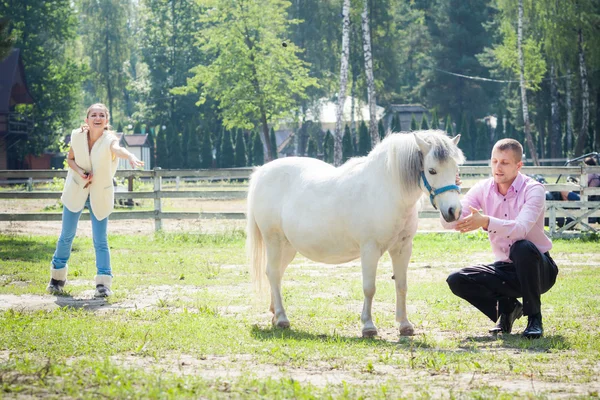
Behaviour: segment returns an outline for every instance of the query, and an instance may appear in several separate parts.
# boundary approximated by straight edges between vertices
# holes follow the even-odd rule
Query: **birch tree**
[[[525,136],[527,143],[534,165],[539,166],[539,163],[531,132],[527,99],[524,68],[523,53],[522,45],[523,31],[522,24],[523,26],[523,0],[519,0],[517,37],[518,51],[518,58],[520,73],[520,85],[523,115]]]
[[[578,54],[580,74],[582,110],[581,114],[582,118],[581,129],[577,138],[575,149],[575,154],[579,155],[583,153],[588,137],[589,113],[589,89],[588,84],[587,69],[585,61],[584,44],[584,39],[582,27],[579,27],[578,32]]]
[[[339,167],[343,162],[342,146],[343,132],[343,111],[346,98],[346,90],[348,74],[349,44],[350,22],[350,0],[344,0],[343,5],[343,12],[342,51],[341,55],[340,78],[340,86],[338,94],[338,100],[336,112],[336,118],[334,148],[334,165]]]
[[[370,117],[369,122],[369,133],[371,140],[371,148],[374,148],[380,141],[377,127],[376,104],[376,93],[373,73],[372,58],[371,43],[368,8],[368,0],[363,0],[363,10],[361,15],[363,35],[363,47],[365,63],[365,72],[367,81],[368,95],[369,113]]]

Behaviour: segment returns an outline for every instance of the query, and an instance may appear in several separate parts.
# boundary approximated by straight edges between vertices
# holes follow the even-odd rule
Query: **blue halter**
[[[430,201],[433,207],[437,210],[437,208],[435,204],[434,203],[434,197],[438,195],[447,191],[455,190],[456,191],[460,194],[460,187],[454,184],[455,185],[448,185],[441,188],[437,189],[432,188],[430,184],[428,182],[424,173],[424,171],[421,171],[421,177],[426,188],[430,195]]]

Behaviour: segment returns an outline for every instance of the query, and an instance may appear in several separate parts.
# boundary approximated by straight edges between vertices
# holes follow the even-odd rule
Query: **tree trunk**
[[[573,113],[571,91],[571,70],[567,68],[566,89],[566,104],[567,118],[566,137],[567,141],[566,145],[567,147],[564,152],[565,155],[568,159],[573,153],[573,126],[574,128],[573,119]]]
[[[525,135],[527,146],[530,150],[531,157],[534,165],[539,166],[539,162],[531,133],[528,109],[524,72],[524,63],[522,45],[522,31],[523,9],[523,0],[519,0],[518,19],[518,58],[520,69],[520,83],[522,104]]]
[[[106,76],[107,96],[108,102],[109,114],[113,116],[113,111],[112,107],[113,103],[111,83],[110,74],[110,48],[109,27],[110,25],[107,20],[106,26],[105,37],[105,49],[106,55],[105,53]]]
[[[558,85],[555,78],[556,72],[554,63],[552,63],[550,73],[550,83],[551,105],[550,151],[551,158],[559,158],[561,153],[561,128],[559,110]]]
[[[576,141],[575,152],[576,156],[583,154],[588,137],[589,115],[589,91],[587,73],[584,54],[583,43],[583,33],[581,28],[578,29],[578,45],[580,74],[582,94],[582,120],[581,129]]]
[[[597,90],[596,111],[595,127],[594,132],[595,130],[595,146],[594,151],[600,151],[600,90]]]
[[[334,142],[334,165],[338,166],[342,164],[342,144],[343,130],[342,126],[343,110],[346,96],[345,92],[346,92],[348,69],[349,49],[349,30],[350,20],[349,16],[350,12],[350,0],[344,0],[343,5],[343,27],[342,48],[340,74],[340,87],[338,95],[338,101],[336,113],[335,139]]]
[[[373,148],[378,144],[380,140],[377,127],[376,102],[376,94],[373,73],[371,44],[369,20],[368,7],[368,0],[363,0],[362,24],[363,32],[363,46],[365,62],[365,70],[367,82],[369,110],[369,130],[371,141],[371,147]]]

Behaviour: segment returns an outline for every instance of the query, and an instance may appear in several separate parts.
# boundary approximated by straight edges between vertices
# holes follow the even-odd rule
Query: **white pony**
[[[401,335],[414,335],[414,327],[408,320],[406,311],[407,269],[412,250],[412,241],[417,229],[419,200],[423,193],[427,194],[446,221],[452,222],[462,215],[458,188],[455,184],[458,167],[465,159],[458,146],[460,135],[451,139],[442,131],[429,130],[403,134],[391,134],[373,149],[367,157],[354,158],[337,168],[316,159],[294,157],[275,160],[257,169],[251,176],[248,195],[247,226],[247,247],[254,282],[259,290],[265,289],[267,277],[270,284],[272,321],[277,327],[286,328],[290,325],[282,303],[281,282],[285,270],[298,252],[313,261],[331,264],[345,263],[360,257],[362,266],[364,301],[361,317],[363,336],[376,336],[377,330],[371,316],[372,301],[376,290],[375,281],[378,261],[385,251],[389,251],[392,260],[396,291],[396,315]]]

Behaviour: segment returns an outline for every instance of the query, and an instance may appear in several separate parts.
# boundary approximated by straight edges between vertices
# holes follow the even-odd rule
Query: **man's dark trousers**
[[[480,310],[494,322],[498,320],[500,313],[511,313],[517,303],[516,298],[523,297],[523,311],[525,315],[535,315],[541,311],[541,294],[545,293],[554,285],[559,270],[547,251],[543,255],[531,241],[521,240],[514,243],[511,247],[509,258],[512,262],[498,262],[488,265],[478,265],[465,268],[451,274],[447,279],[447,283],[454,294],[466,300]]]

